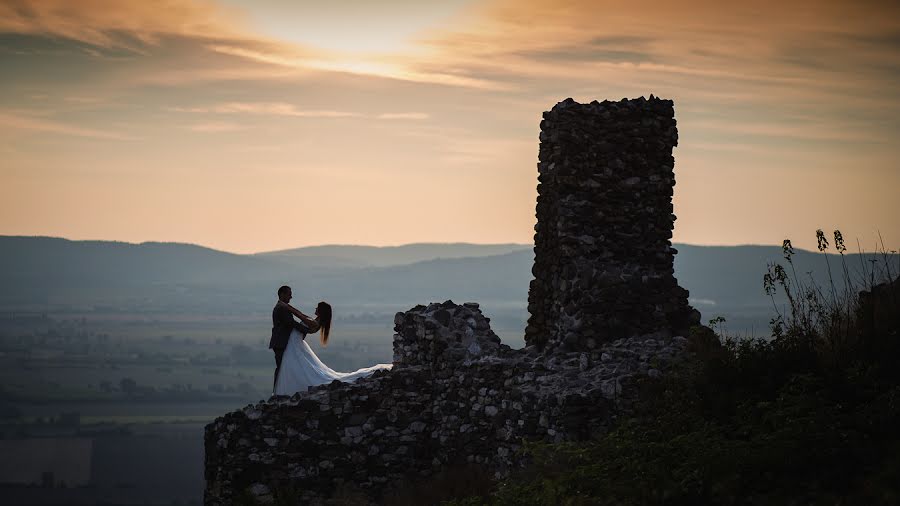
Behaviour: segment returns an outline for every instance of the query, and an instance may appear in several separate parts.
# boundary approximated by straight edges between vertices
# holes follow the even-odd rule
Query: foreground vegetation
[[[591,442],[529,446],[534,465],[505,481],[485,488],[481,494],[443,502],[447,505],[569,505],[720,504],[724,505],[817,504],[900,504],[900,281],[896,281],[896,255],[885,253],[882,265],[863,266],[861,273],[843,264],[844,277],[824,287],[805,281],[791,270],[791,242],[784,241],[786,266],[773,264],[764,278],[765,286],[775,305],[771,339],[737,339],[722,331],[720,318],[709,322],[723,336],[704,326],[689,336],[696,360],[666,379],[644,381],[644,404],[614,431]],[[830,246],[820,230],[820,252]],[[835,245],[842,254],[843,240],[835,231]],[[879,279],[895,280],[874,286]]]

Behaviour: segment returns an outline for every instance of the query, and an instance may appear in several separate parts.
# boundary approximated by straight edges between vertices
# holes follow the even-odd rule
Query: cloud
[[[203,0],[163,0],[151,2],[127,2],[112,0],[12,0],[0,4],[0,33],[56,38],[89,45],[76,50],[97,59],[123,58],[122,49],[146,57],[170,39],[188,39],[206,51],[236,57],[246,61],[294,71],[275,75],[254,68],[248,73],[231,65],[210,69],[200,68],[178,74],[177,64],[155,69],[160,74],[144,76],[142,81],[149,84],[180,84],[197,81],[289,77],[298,77],[296,71],[337,72],[431,84],[482,89],[505,89],[503,85],[458,71],[435,68],[425,70],[415,65],[420,56],[389,54],[361,54],[314,49],[283,41],[275,40],[244,25],[237,9],[231,11],[218,4]],[[170,55],[169,59],[178,59],[177,55]]]
[[[236,14],[227,11],[220,6],[204,0],[156,0],[151,2],[107,0],[7,0],[0,4],[0,32],[61,37],[105,48],[126,48],[138,51],[144,45],[157,43],[161,36],[172,35],[206,38],[227,38],[238,37],[247,32],[239,27]]]
[[[290,69],[281,67],[261,66],[236,66],[223,62],[219,67],[184,68],[177,65],[161,69],[143,70],[122,77],[123,85],[128,88],[146,86],[185,87],[198,84],[229,82],[265,82],[292,81],[302,77],[302,73],[297,69]]]
[[[377,119],[392,120],[422,120],[427,119],[431,116],[425,113],[415,112],[408,113],[385,113],[377,115]]]
[[[674,3],[633,0],[626,1],[564,0],[555,3],[536,0],[496,0],[473,7],[465,16],[420,41],[433,50],[441,67],[456,68],[472,77],[539,85],[553,79],[577,83],[591,80],[614,86],[638,73],[646,83],[656,88],[666,87],[671,76],[705,77],[738,84],[740,92],[774,84],[784,89],[802,87],[812,93],[826,93],[835,98],[841,94],[827,85],[835,81],[835,69],[871,90],[883,88],[899,74],[896,53],[900,39],[900,3],[863,1],[850,4],[836,0],[786,3],[766,0],[738,4],[696,0]],[[434,65],[422,60],[416,68]]]
[[[504,89],[508,87],[490,80],[472,77],[466,74],[415,70],[414,60],[409,57],[389,56],[378,57],[369,55],[364,58],[342,53],[316,53],[315,57],[293,54],[290,48],[285,46],[266,51],[220,44],[212,44],[207,47],[216,52],[244,58],[255,61],[288,68],[338,72],[386,78],[423,83],[484,89]]]
[[[900,37],[900,4],[867,0],[850,4],[834,0],[785,4],[771,0],[726,5],[706,0],[688,0],[678,3],[608,0],[599,5],[595,0],[496,0],[475,4],[442,20],[443,26],[415,36],[408,51],[365,55],[304,47],[254,32],[243,21],[247,14],[209,0],[161,0],[153,2],[125,2],[114,0],[8,0],[0,5],[0,32],[54,36],[78,41],[104,49],[124,47],[139,53],[169,37],[186,37],[202,45],[203,50],[237,58],[260,67],[220,65],[210,69],[169,65],[142,76],[141,83],[177,85],[201,81],[295,79],[309,72],[336,72],[488,91],[530,92],[529,87],[553,80],[616,82],[634,72],[650,80],[646,84],[657,87],[673,74],[743,82],[744,87],[773,83],[786,88],[804,86],[815,92],[837,93],[823,89],[823,75],[837,71],[853,73],[872,92],[873,82],[900,75],[895,55]],[[95,48],[81,49],[101,57],[105,55]]]
[[[336,118],[359,117],[363,115],[354,112],[330,110],[299,110],[292,104],[280,102],[230,102],[206,107],[173,107],[168,109],[175,112],[200,113],[233,114],[249,114],[298,117],[323,118]]]
[[[184,126],[187,129],[195,132],[210,133],[217,133],[238,131],[246,129],[250,127],[241,124],[230,122],[208,122],[204,123],[198,123]]]
[[[93,104],[100,103],[105,100],[99,97],[83,96],[66,96],[63,101],[78,104]]]
[[[381,120],[424,120],[430,118],[429,114],[421,112],[391,112],[383,113],[372,116],[355,112],[331,110],[308,110],[298,109],[295,105],[282,102],[229,102],[209,106],[187,107],[168,107],[169,111],[175,112],[199,114],[245,114],[313,118],[365,118],[369,117]],[[232,131],[237,129],[246,128],[232,122],[208,122],[189,125],[189,130],[208,132]]]
[[[75,126],[44,118],[32,117],[12,112],[0,110],[0,130],[23,131],[31,131],[57,134],[80,137],[114,140],[135,140],[138,138],[117,132]]]
[[[518,55],[539,61],[562,62],[570,63],[575,62],[607,62],[620,63],[627,62],[634,63],[654,61],[654,56],[649,50],[652,44],[656,42],[655,38],[644,36],[620,35],[616,36],[599,36],[575,45],[560,45],[555,47],[526,50]]]
[[[853,128],[847,128],[847,124],[839,124],[817,121],[813,118],[772,118],[768,121],[735,121],[727,119],[702,119],[682,122],[680,126],[692,129],[702,130],[715,133],[724,133],[739,134],[743,136],[754,136],[793,140],[826,142],[828,143],[841,142],[857,144],[894,143],[894,138],[892,134],[872,132],[866,129],[867,124],[860,124]]]

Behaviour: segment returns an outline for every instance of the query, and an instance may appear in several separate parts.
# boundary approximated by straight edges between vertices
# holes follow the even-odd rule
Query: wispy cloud
[[[99,97],[83,96],[68,96],[64,98],[65,103],[66,102],[78,104],[93,104],[100,103],[104,101],[104,99]]]
[[[240,131],[249,128],[248,126],[230,122],[208,122],[204,123],[197,123],[184,126],[187,129],[195,132],[210,133],[216,133]]]
[[[270,66],[236,66],[223,63],[220,67],[184,68],[165,68],[158,70],[140,72],[136,74],[123,76],[122,80],[127,87],[150,86],[181,87],[209,83],[236,82],[265,82],[292,81],[302,77],[303,72],[299,69]]]
[[[299,56],[292,54],[289,48],[285,48],[281,51],[265,51],[221,44],[212,44],[207,47],[213,51],[269,64],[290,68],[349,73],[423,83],[483,89],[507,89],[507,85],[487,79],[473,77],[462,73],[453,73],[417,70],[414,64],[415,60],[408,57],[392,56],[375,57],[370,55],[364,58],[346,54],[331,53],[320,57]]]
[[[87,0],[74,2],[69,0],[6,0],[0,4],[0,32],[41,35],[47,35],[74,40],[104,48],[117,47],[140,51],[142,45],[157,43],[161,36],[174,35],[208,38],[235,37],[247,32],[239,28],[238,16],[207,0],[161,0],[150,2],[137,2],[110,0]]]
[[[725,132],[751,136],[758,136],[779,139],[832,142],[868,143],[893,142],[894,138],[890,135],[878,135],[864,129],[848,129],[843,126],[807,120],[786,122],[774,119],[768,122],[736,122],[732,120],[710,120],[691,121],[687,124],[688,128],[720,133]]]
[[[358,117],[362,115],[354,112],[330,110],[301,110],[292,104],[280,102],[229,102],[206,107],[173,107],[169,109],[175,112],[230,114],[248,114],[318,118],[335,118]]]
[[[136,137],[113,131],[103,130],[71,125],[45,118],[33,117],[4,111],[0,111],[0,130],[21,131],[31,131],[81,137],[114,140],[136,140]]]
[[[357,112],[332,110],[309,110],[301,109],[293,104],[282,102],[230,102],[207,106],[187,107],[169,107],[168,110],[175,112],[201,114],[245,114],[296,117],[311,118],[372,118],[382,120],[424,120],[430,118],[429,114],[422,112],[388,112],[375,115],[369,115]],[[227,123],[214,122],[194,125],[200,127],[197,131],[223,131],[227,129],[234,130],[228,126],[236,126],[236,123]]]
[[[162,0],[158,2],[118,2],[114,0],[91,0],[74,3],[67,0],[13,0],[0,4],[0,32],[54,37],[76,41],[92,46],[77,49],[96,58],[104,58],[108,49],[124,49],[147,56],[151,47],[161,45],[166,38],[181,37],[202,45],[204,50],[241,59],[249,62],[296,71],[337,72],[427,84],[490,90],[509,89],[512,85],[472,74],[462,67],[438,66],[427,64],[435,57],[441,57],[423,45],[411,53],[397,54],[360,54],[307,48],[293,43],[275,40],[262,33],[254,32],[242,24],[237,13],[229,11],[221,5],[202,0]],[[241,68],[236,72],[220,67],[211,72],[201,68],[181,75],[172,75],[172,67],[158,70],[163,77],[157,79],[161,85],[168,79],[174,84],[197,81],[195,71],[203,80],[238,79],[247,76]],[[264,79],[272,75],[258,70],[250,73]]]
[[[473,77],[535,85],[555,79],[577,86],[586,81],[613,86],[640,79],[646,84],[632,88],[668,88],[672,77],[690,79],[696,87],[699,78],[712,79],[738,93],[762,94],[759,87],[779,87],[767,90],[767,95],[799,89],[837,98],[846,90],[834,90],[832,83],[852,78],[854,86],[865,86],[873,92],[900,75],[897,54],[900,29],[900,3],[867,1],[851,4],[835,1],[785,3],[768,0],[726,5],[697,0],[681,2],[611,1],[599,9],[595,0],[563,0],[554,3],[537,0],[496,0],[474,6],[467,15],[422,39],[421,43],[431,48],[441,66],[458,69]],[[434,65],[426,61],[419,61],[416,68]]]
[[[377,116],[378,119],[391,120],[422,120],[427,119],[431,116],[425,113],[415,112],[411,112],[407,113],[384,113]]]

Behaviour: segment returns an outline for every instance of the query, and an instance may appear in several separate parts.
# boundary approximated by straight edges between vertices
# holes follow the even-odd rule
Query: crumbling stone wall
[[[349,384],[336,381],[290,396],[276,397],[225,415],[206,427],[205,505],[231,505],[238,497],[248,494],[262,502],[273,500],[279,491],[292,490],[304,504],[321,503],[343,485],[361,490],[376,503],[388,484],[430,475],[450,463],[464,461],[480,465],[501,476],[523,463],[520,447],[525,440],[555,442],[584,439],[605,432],[620,413],[627,411],[635,399],[637,378],[658,375],[683,353],[686,340],[620,339],[592,353],[583,352],[540,354],[533,350],[512,350],[501,344],[476,304],[457,305],[449,301],[398,313],[395,320],[395,368]]]
[[[677,132],[672,101],[652,97],[648,99],[578,103],[569,98],[545,113],[541,123],[534,275],[529,292],[529,320],[524,339],[530,345],[560,347],[572,350],[590,350],[618,337],[686,331],[700,316],[687,305],[688,292],[677,285],[672,264],[676,250],[672,248],[674,165],[672,150],[677,144]]]
[[[395,317],[395,334],[393,344],[394,354],[393,363],[395,368],[423,366],[434,372],[445,374],[459,364],[487,355],[508,354],[510,347],[501,344],[501,340],[490,328],[489,319],[483,316],[477,303],[466,303],[459,307],[449,301],[443,305],[417,306],[405,313],[398,313]]]
[[[554,442],[585,439],[606,431],[637,402],[637,381],[643,377],[657,377],[687,355],[681,331],[698,319],[672,276],[671,228],[672,148],[676,138],[671,101],[652,99],[579,105],[570,99],[556,105],[542,123],[535,277],[529,296],[530,318],[524,350],[512,350],[500,342],[477,304],[433,303],[395,316],[394,368],[351,383],[332,382],[289,397],[276,397],[222,416],[205,428],[206,506],[231,505],[245,493],[262,502],[272,501],[279,491],[292,490],[303,504],[321,504],[345,483],[364,492],[374,503],[392,482],[429,475],[458,460],[479,464],[501,476],[525,462],[519,447],[527,440]]]

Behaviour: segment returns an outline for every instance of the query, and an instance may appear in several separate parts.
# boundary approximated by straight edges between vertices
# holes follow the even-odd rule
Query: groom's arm
[[[277,317],[281,325],[293,328],[297,330],[304,335],[305,340],[305,335],[309,333],[309,328],[301,322],[296,321],[293,316],[287,308],[280,308]]]

